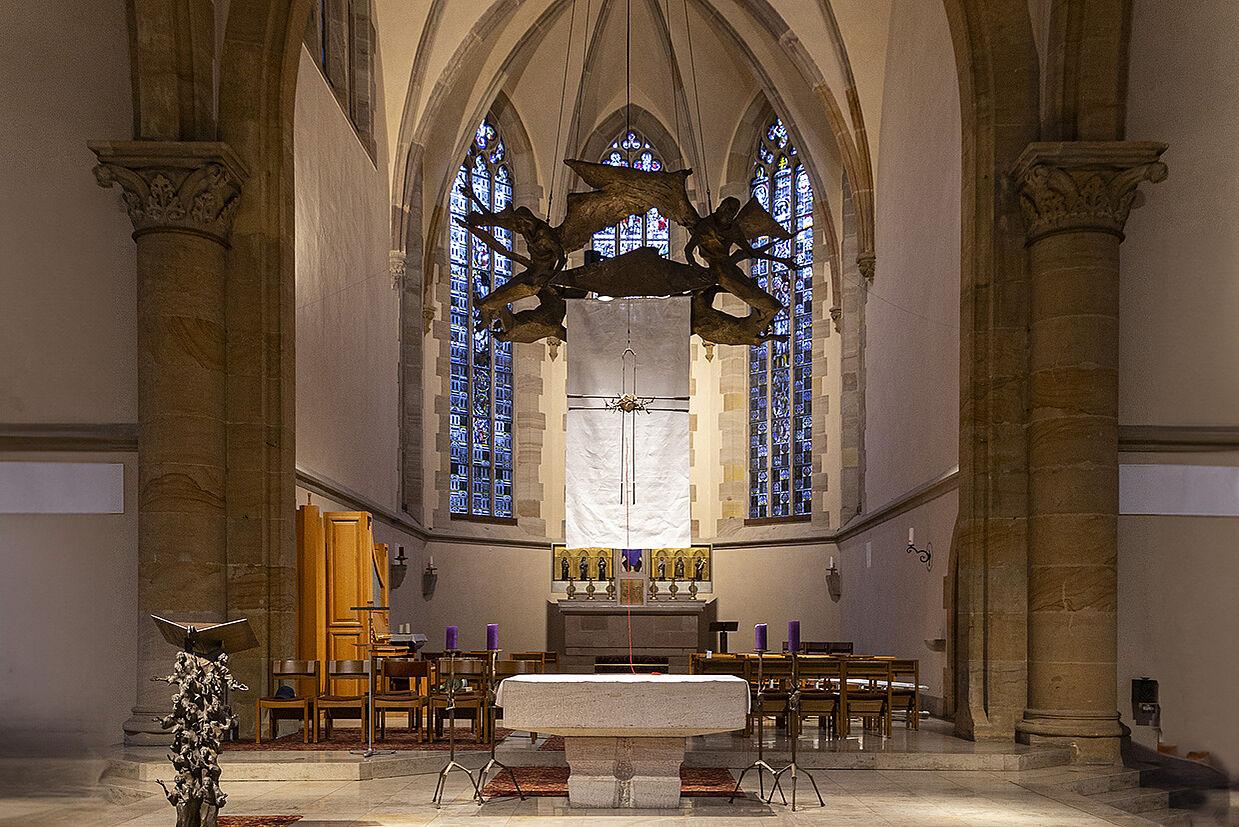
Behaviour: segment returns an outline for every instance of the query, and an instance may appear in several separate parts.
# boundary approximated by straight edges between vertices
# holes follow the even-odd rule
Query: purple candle
[[[763,652],[767,650],[767,624],[763,623],[755,625],[755,651]]]
[[[454,651],[458,649],[458,626],[446,626],[446,644],[445,648],[450,651]]]
[[[488,651],[496,651],[499,649],[498,640],[498,624],[488,624],[486,632],[486,647]]]
[[[790,621],[788,625],[788,652],[800,652],[800,621]]]

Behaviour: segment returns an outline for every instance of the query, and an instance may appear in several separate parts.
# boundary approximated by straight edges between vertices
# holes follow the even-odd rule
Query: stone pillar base
[[[680,769],[685,753],[684,737],[565,737],[565,755],[570,768],[568,784],[569,803],[571,807],[602,808],[645,808],[674,809],[680,807]]]
[[[172,743],[172,731],[162,729],[156,719],[170,713],[170,704],[168,709],[159,709],[152,707],[133,707],[131,717],[123,724],[124,734],[124,745],[129,746],[166,746]]]
[[[1105,713],[1082,710],[1030,710],[1025,711],[1025,718],[1016,725],[1016,736],[1019,744],[1065,746],[1071,749],[1071,762],[1085,764],[1121,764],[1121,740],[1128,732],[1120,721],[1119,712]]]

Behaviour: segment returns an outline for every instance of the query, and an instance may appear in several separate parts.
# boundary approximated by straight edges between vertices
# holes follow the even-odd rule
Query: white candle
[[[908,545],[914,545],[914,528],[910,527],[908,535]]]
[[[830,560],[829,566],[830,570],[835,568],[833,555],[832,557],[831,555]]]

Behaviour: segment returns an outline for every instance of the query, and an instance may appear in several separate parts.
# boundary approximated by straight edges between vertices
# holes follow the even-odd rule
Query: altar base
[[[568,782],[569,802],[573,808],[650,808],[673,809],[680,805],[681,785],[680,768],[685,756],[685,739],[681,737],[578,737],[565,737],[565,756],[571,770]]]

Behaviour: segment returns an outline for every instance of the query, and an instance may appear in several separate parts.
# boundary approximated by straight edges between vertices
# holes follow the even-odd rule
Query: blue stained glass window
[[[664,257],[669,255],[670,236],[668,219],[655,208],[643,215],[632,215],[617,225],[598,232],[594,236],[591,248],[608,258],[629,252],[643,246],[654,247]],[[603,155],[602,163],[617,166],[630,166],[636,169],[658,171],[663,169],[663,163],[650,143],[635,130],[629,130],[614,140]]]
[[[513,517],[512,467],[513,457],[513,367],[511,343],[494,340],[489,330],[477,330],[479,315],[473,299],[503,285],[512,276],[511,260],[492,251],[453,221],[449,238],[450,266],[450,472],[449,505],[452,515]],[[462,190],[468,185],[480,203],[497,212],[511,203],[512,181],[504,143],[490,120],[484,120],[477,131],[467,156],[457,174],[450,201],[451,215],[462,219],[475,206]],[[510,229],[489,228],[496,240],[511,250],[513,238]]]
[[[758,144],[750,192],[794,236],[769,248],[774,255],[794,260],[795,269],[773,262],[754,260],[750,271],[754,279],[785,306],[773,322],[772,332],[788,337],[750,348],[749,368],[750,488],[750,518],[793,517],[811,513],[812,475],[812,320],[813,210],[812,185],[781,120],[777,119],[769,126]],[[757,239],[757,247],[769,240]]]

